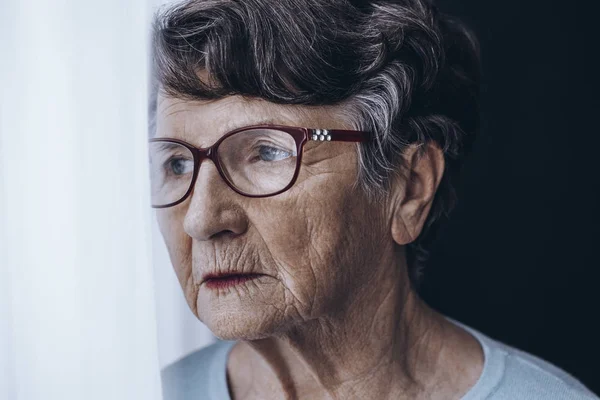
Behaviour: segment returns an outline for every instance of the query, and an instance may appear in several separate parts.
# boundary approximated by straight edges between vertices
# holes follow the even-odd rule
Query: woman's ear
[[[403,174],[395,179],[391,188],[391,208],[392,212],[391,233],[394,240],[398,244],[403,245],[413,242],[420,234],[431,208],[436,191],[441,181],[445,167],[444,154],[438,145],[434,142],[420,145],[411,145],[404,151],[403,155],[406,167]]]

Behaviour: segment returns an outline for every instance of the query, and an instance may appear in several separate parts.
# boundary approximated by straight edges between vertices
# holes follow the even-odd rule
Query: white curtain
[[[152,269],[152,216],[148,196],[146,139],[148,30],[152,5],[146,0],[0,0],[0,400],[107,400],[160,399],[159,354],[155,297]]]

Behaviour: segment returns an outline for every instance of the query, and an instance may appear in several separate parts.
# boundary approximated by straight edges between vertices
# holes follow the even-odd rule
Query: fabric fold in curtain
[[[0,399],[21,400],[104,400],[161,399],[151,246],[151,211],[149,204],[147,173],[147,84],[148,36],[151,8],[146,0],[64,1],[2,0],[0,10]]]

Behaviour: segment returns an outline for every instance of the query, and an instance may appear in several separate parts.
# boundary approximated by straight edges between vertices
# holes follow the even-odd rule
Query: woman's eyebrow
[[[281,120],[277,121],[274,117],[266,117],[264,118],[250,119],[239,121],[230,120],[222,125],[223,126],[217,128],[220,137],[231,131],[248,126],[261,125],[288,125]],[[182,138],[192,143],[194,143],[204,135],[196,129],[189,129],[187,122],[184,122],[182,127],[179,127],[173,130],[173,134],[164,137]],[[213,142],[217,140],[216,138]]]
[[[249,119],[241,122],[239,121],[231,121],[226,123],[221,133],[224,134],[237,129],[249,126],[260,125],[286,125],[286,123],[279,121],[272,117],[264,117],[266,118]]]

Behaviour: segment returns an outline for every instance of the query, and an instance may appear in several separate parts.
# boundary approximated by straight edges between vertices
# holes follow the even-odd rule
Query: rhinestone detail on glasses
[[[314,141],[331,141],[332,139],[331,135],[327,129],[315,129],[313,135],[312,133],[311,139]]]

